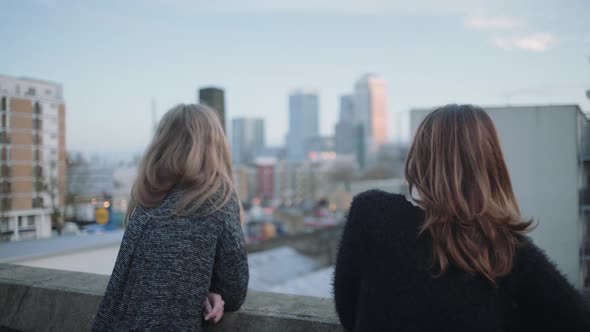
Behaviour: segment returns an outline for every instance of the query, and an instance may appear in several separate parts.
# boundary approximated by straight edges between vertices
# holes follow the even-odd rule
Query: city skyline
[[[491,1],[451,1],[443,6],[434,1],[419,1],[411,6],[378,1],[363,4],[350,1],[304,1],[279,4],[256,0],[246,5],[232,1],[222,4],[181,1],[171,4],[161,1],[91,4],[65,0],[33,0],[4,3],[0,35],[10,45],[0,55],[0,73],[18,77],[25,76],[60,82],[66,91],[64,98],[69,108],[67,128],[68,150],[110,153],[132,151],[141,152],[151,137],[151,99],[157,99],[159,117],[176,103],[193,102],[195,88],[212,85],[222,87],[226,93],[226,119],[244,116],[264,118],[271,125],[266,128],[267,144],[273,146],[283,144],[288,125],[286,95],[297,86],[316,87],[320,95],[320,135],[331,135],[338,118],[339,95],[350,92],[351,83],[366,71],[376,73],[387,81],[389,140],[409,140],[409,110],[414,107],[432,106],[454,102],[488,105],[578,103],[585,111],[590,108],[585,92],[589,85],[590,24],[583,14],[590,10],[589,2],[571,1],[567,7],[558,1],[523,2]]]

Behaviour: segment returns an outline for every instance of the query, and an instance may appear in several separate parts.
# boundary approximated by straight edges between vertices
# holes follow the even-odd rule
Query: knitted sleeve
[[[235,311],[239,309],[243,303],[246,297],[249,278],[249,274],[247,256],[244,237],[240,223],[239,212],[239,208],[235,213],[227,214],[224,222],[225,226],[218,239],[210,290],[221,295],[225,303],[225,311]]]

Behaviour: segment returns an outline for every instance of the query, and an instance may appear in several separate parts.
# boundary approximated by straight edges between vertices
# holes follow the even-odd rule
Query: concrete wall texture
[[[484,107],[496,126],[512,181],[514,191],[524,217],[531,218],[537,222],[538,226],[530,235],[536,244],[546,251],[549,256],[574,285],[581,287],[583,276],[580,260],[580,238],[582,223],[579,205],[579,191],[582,187],[582,171],[578,157],[581,142],[580,123],[585,120],[580,108],[576,105],[558,105],[554,106]],[[432,109],[420,109],[411,111],[412,136],[414,135],[420,123]]]
[[[0,331],[89,331],[108,282],[108,276],[28,267],[0,263]],[[327,299],[250,291],[246,300],[240,311],[233,313],[226,313],[221,322],[208,330],[214,332],[241,331],[280,331],[284,332],[297,331],[343,331],[337,319],[331,299]]]

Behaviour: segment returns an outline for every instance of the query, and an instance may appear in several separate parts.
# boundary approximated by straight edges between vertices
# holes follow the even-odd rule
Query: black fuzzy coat
[[[558,271],[541,250],[525,237],[516,252],[515,263],[511,274],[498,280],[498,287],[494,287],[480,276],[471,276],[451,266],[447,272],[439,277],[433,277],[431,241],[427,235],[418,236],[419,226],[424,219],[423,211],[406,200],[404,196],[373,190],[358,195],[353,201],[343,234],[335,268],[334,291],[336,310],[342,324],[346,329],[356,331],[566,331],[590,331],[590,313],[581,296]]]

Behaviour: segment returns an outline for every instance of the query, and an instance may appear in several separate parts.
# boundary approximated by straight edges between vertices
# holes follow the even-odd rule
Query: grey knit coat
[[[138,207],[131,215],[105,295],[96,317],[92,331],[202,331],[206,329],[202,314],[204,302],[209,291],[220,293],[225,303],[225,312],[239,310],[246,296],[249,274],[244,239],[240,223],[238,202],[235,197],[224,208],[205,217],[167,217],[176,206],[182,193],[177,190],[171,192],[158,207],[149,209]]]

